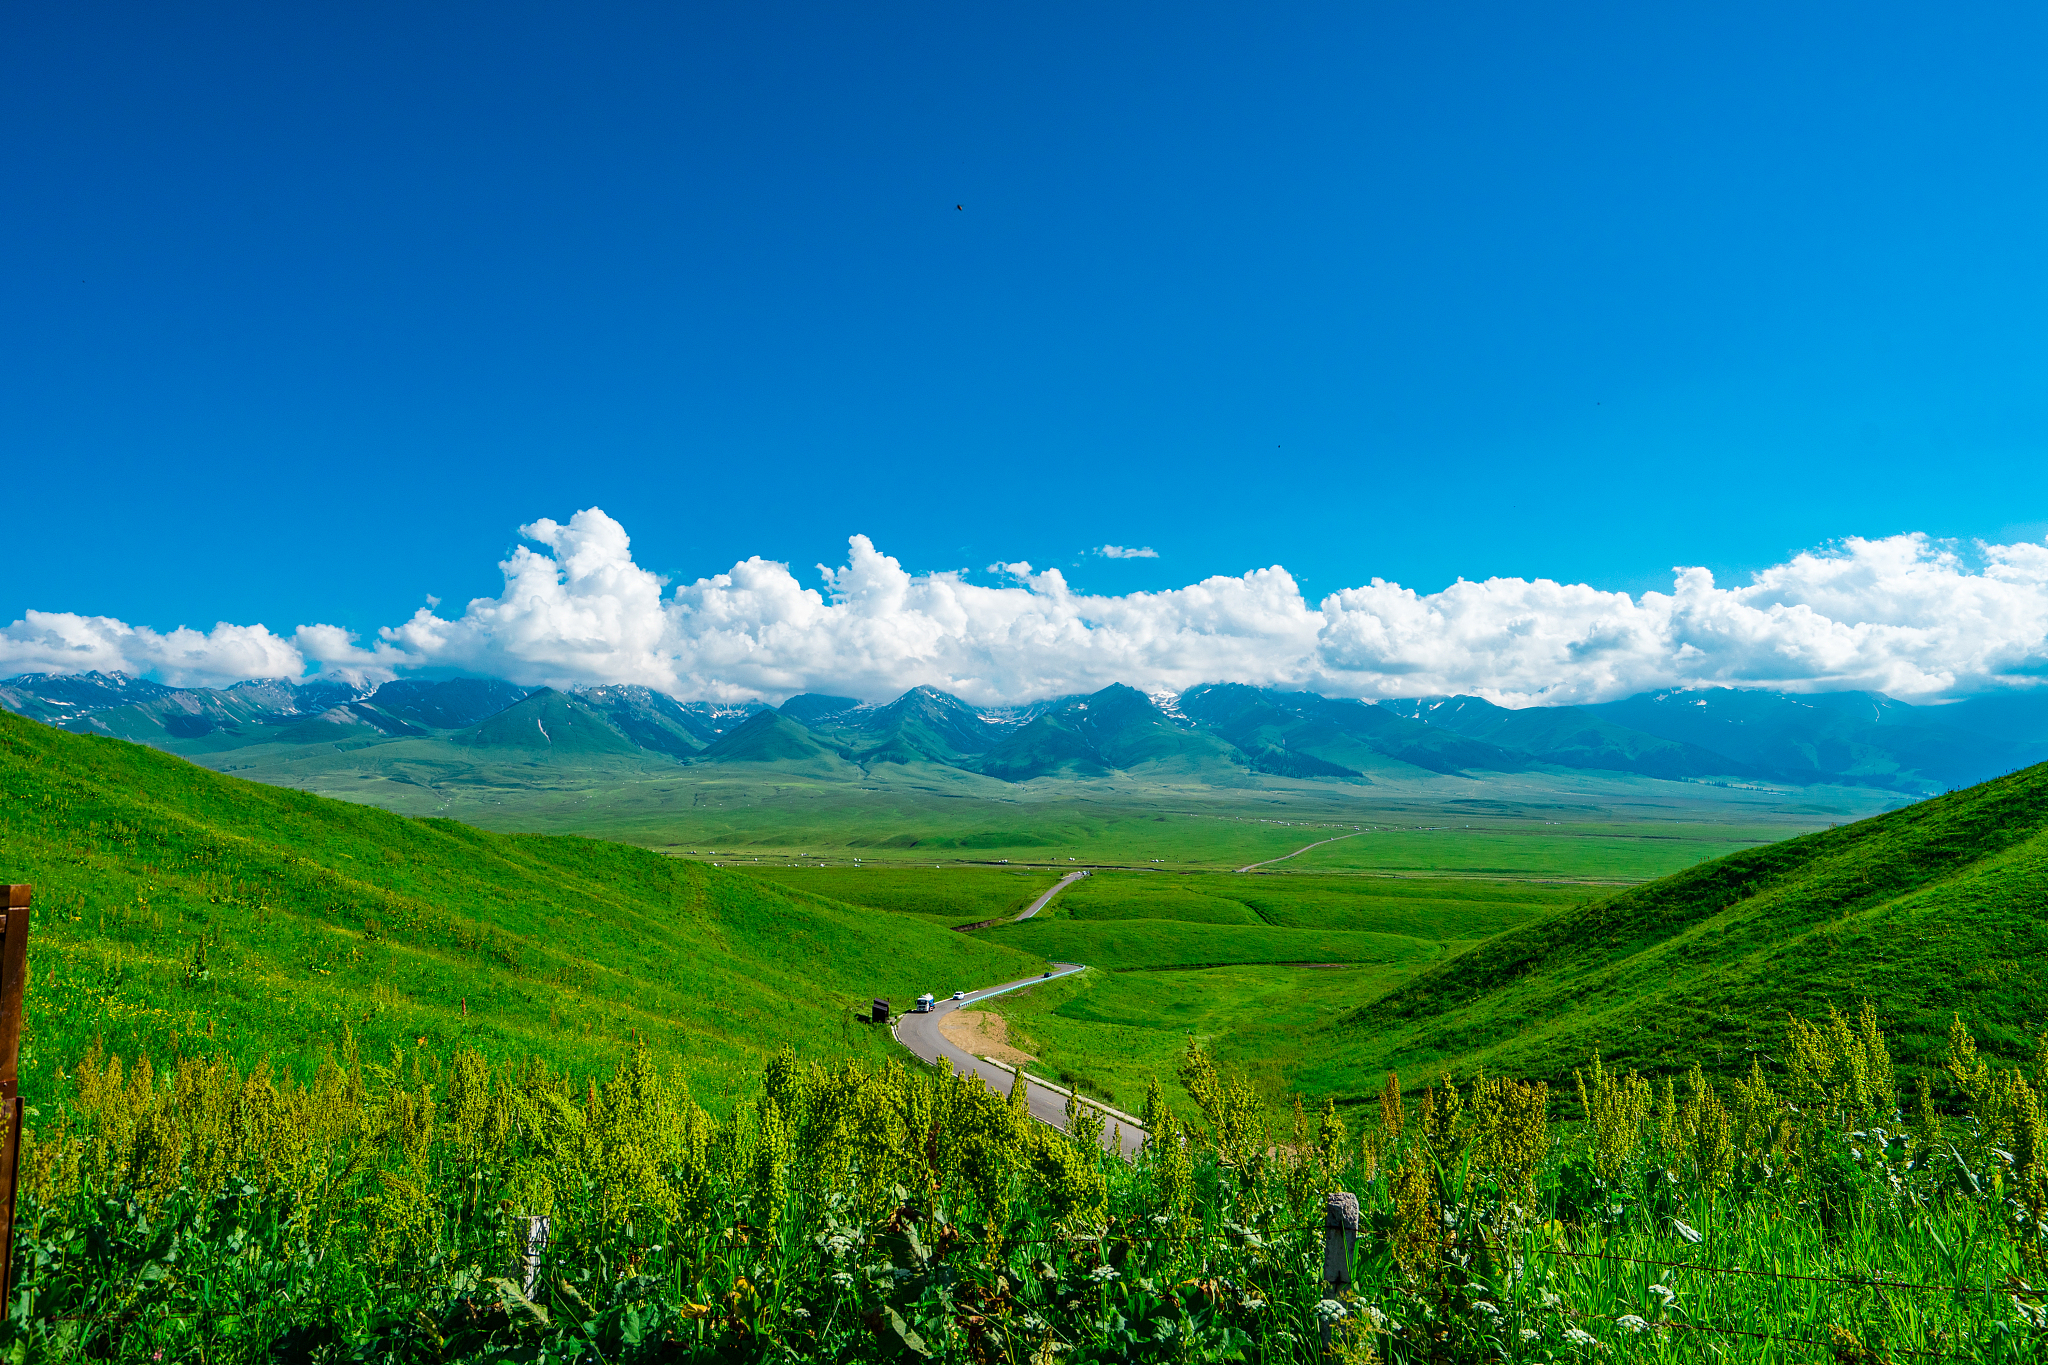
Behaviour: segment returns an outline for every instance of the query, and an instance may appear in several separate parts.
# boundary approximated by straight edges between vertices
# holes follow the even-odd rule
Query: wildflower
[[[1551,1291],[1545,1290],[1541,1292],[1541,1306],[1546,1310],[1555,1311],[1563,1307],[1564,1301],[1560,1296]]]
[[[1331,1325],[1349,1316],[1345,1307],[1340,1301],[1326,1298],[1318,1302],[1315,1307],[1316,1316],[1324,1325]]]
[[[1488,1317],[1496,1317],[1500,1314],[1498,1307],[1490,1301],[1478,1300],[1472,1305],[1475,1310]]]
[[[1100,1283],[1107,1283],[1122,1277],[1112,1266],[1104,1265],[1096,1268],[1090,1272],[1091,1278]]]
[[[1244,1308],[1250,1311],[1257,1311],[1267,1306],[1267,1301],[1255,1292],[1247,1292],[1241,1301]]]
[[[1525,1342],[1533,1341],[1539,1338],[1541,1334],[1537,1329],[1525,1327],[1519,1330],[1519,1339]]]
[[[831,1283],[842,1288],[852,1288],[854,1284],[854,1278],[850,1272],[841,1271],[835,1273],[829,1277]]]
[[[1639,1316],[1632,1314],[1626,1314],[1616,1319],[1617,1325],[1629,1333],[1639,1333],[1648,1329],[1649,1323]]]
[[[811,1317],[810,1311],[802,1307],[796,1307],[790,1310],[792,1316],[801,1319]]]
[[[1660,1300],[1662,1307],[1669,1308],[1675,1304],[1678,1296],[1672,1289],[1660,1283],[1654,1283],[1649,1286],[1649,1292]]]
[[[1385,1330],[1389,1320],[1386,1314],[1376,1306],[1368,1305],[1363,1310],[1364,1314],[1370,1319],[1376,1329]]]
[[[1580,1328],[1573,1327],[1567,1329],[1564,1334],[1565,1341],[1570,1345],[1584,1347],[1597,1347],[1599,1343],[1594,1336]]]

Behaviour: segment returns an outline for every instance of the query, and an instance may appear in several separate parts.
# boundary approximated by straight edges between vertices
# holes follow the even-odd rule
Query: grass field
[[[1766,840],[1739,836],[1739,832],[1708,826],[1694,830],[1590,828],[1556,825],[1514,830],[1463,827],[1432,830],[1372,830],[1315,848],[1288,861],[1288,869],[1302,872],[1343,871],[1561,878],[1615,884],[1653,879],[1707,859],[1740,851]]]
[[[1101,872],[1065,891],[1034,921],[982,931],[983,935],[1058,960],[1088,963],[1093,971],[983,1006],[1008,1020],[1014,1043],[1039,1058],[1037,1070],[1115,1102],[1130,1103],[1154,1077],[1179,1094],[1169,1063],[1191,1036],[1245,1072],[1275,1107],[1286,1103],[1313,1038],[1349,1012],[1484,937],[1591,898],[1597,888],[1457,879],[1423,881],[1387,877]]]
[[[1163,920],[1047,921],[1033,920],[982,931],[975,936],[1056,961],[1081,963],[1121,971],[1225,965],[1254,962],[1425,966],[1442,955],[1439,945],[1406,936],[1349,930],[1289,929]]]
[[[952,926],[1019,914],[1030,902],[1056,883],[1059,874],[1042,870],[1008,870],[984,868],[796,867],[765,863],[734,864],[750,874],[786,887],[849,903],[900,913],[932,917]]]
[[[1605,888],[1575,883],[1283,873],[1178,873],[1110,869],[1072,884],[1031,921],[982,929],[974,935],[1042,958],[1088,964],[1090,973],[1006,996],[984,1008],[1009,1020],[1015,1041],[1039,1057],[1038,1072],[1117,1103],[1132,1105],[1154,1078],[1178,1094],[1171,1061],[1192,1034],[1253,1075],[1277,1105],[1292,1083],[1310,1034],[1480,939],[1605,894]],[[1055,879],[1053,870],[788,866],[741,864],[751,874],[878,910],[937,915],[955,924],[1016,914]]]

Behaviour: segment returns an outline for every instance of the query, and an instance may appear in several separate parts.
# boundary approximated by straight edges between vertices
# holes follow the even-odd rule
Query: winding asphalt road
[[[1052,898],[1074,883],[1090,875],[1089,870],[1081,870],[1068,874],[1045,892],[1014,918],[1020,921],[1034,917]]]
[[[1055,963],[1049,972],[977,990],[958,1001],[943,1000],[929,1014],[907,1013],[897,1016],[893,1029],[897,1040],[922,1059],[933,1064],[945,1057],[955,1072],[975,1075],[998,1094],[1008,1096],[1015,1080],[1013,1071],[971,1054],[944,1038],[938,1023],[954,1011],[999,995],[1054,980],[1085,970],[1083,965]],[[1028,1077],[1026,1097],[1032,1116],[1055,1127],[1064,1128],[1068,1092]],[[1135,1119],[1082,1096],[1082,1103],[1101,1112],[1105,1118],[1104,1147],[1111,1148],[1113,1138],[1120,1138],[1122,1154],[1134,1155],[1146,1137]],[[1021,920],[1034,916],[1060,891],[1090,874],[1080,870],[1065,877],[1014,918]]]

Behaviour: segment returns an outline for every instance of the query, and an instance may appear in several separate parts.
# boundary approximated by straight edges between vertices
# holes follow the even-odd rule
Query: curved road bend
[[[1059,963],[1046,975],[1030,977],[969,993],[963,1001],[940,1001],[931,1014],[904,1013],[896,1018],[895,1037],[919,1057],[930,1063],[945,1057],[955,1072],[975,1075],[1000,1095],[1007,1096],[1015,1080],[1012,1072],[970,1054],[943,1037],[938,1023],[952,1011],[1003,993],[1084,971],[1081,965]],[[1064,1128],[1067,1096],[1027,1077],[1027,1098],[1032,1116],[1057,1128]],[[1104,1146],[1109,1147],[1114,1125],[1121,1124],[1122,1152],[1127,1155],[1135,1155],[1145,1136],[1136,1125],[1105,1112]],[[1104,1107],[1082,1096],[1082,1101],[1099,1110]]]
[[[1014,1083],[1014,1073],[967,1052],[943,1037],[938,1022],[955,1010],[1001,994],[1060,978],[1084,970],[1082,965],[1055,963],[1049,973],[988,987],[970,993],[961,1001],[939,1001],[931,1014],[906,1013],[895,1017],[894,1032],[897,1040],[926,1062],[935,1063],[944,1056],[955,1072],[974,1075],[999,1094],[1007,1097]],[[1027,1076],[1027,1099],[1031,1116],[1057,1128],[1064,1128],[1067,1096]],[[1120,1125],[1123,1154],[1134,1155],[1145,1138],[1143,1130],[1107,1111],[1103,1144],[1108,1148],[1115,1126]],[[1057,894],[1089,874],[1086,869],[1068,874],[1014,918],[1019,921],[1033,917]],[[1082,1102],[1102,1111],[1105,1107],[1082,1096]]]

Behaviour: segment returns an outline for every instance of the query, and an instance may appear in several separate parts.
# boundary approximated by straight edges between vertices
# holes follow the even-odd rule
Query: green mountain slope
[[[1912,706],[1877,693],[1863,691],[1797,695],[1720,687],[1666,690],[1581,709],[1643,732],[1709,749],[1790,781],[1805,783],[1848,780],[1921,792],[1966,785],[1985,775],[2039,761],[2044,755],[2037,728],[2048,707],[2041,695],[2025,693],[1980,698],[1948,707]],[[1988,716],[2003,722],[1989,734],[1976,730]]]
[[[0,681],[0,707],[53,725],[93,712],[165,695],[174,690],[158,683],[121,673],[86,672],[74,675],[24,674]]]
[[[455,738],[456,744],[475,749],[522,750],[538,755],[590,756],[605,755],[634,755],[642,750],[605,719],[603,715],[574,696],[544,687]]]
[[[1846,1000],[1872,999],[1906,1061],[1931,1064],[1957,1012],[1995,1049],[2031,1057],[2036,1033],[2048,1020],[2048,764],[1864,821],[1719,859],[1488,940],[1351,1014],[1319,1042],[1325,1079],[1364,1084],[1385,1069],[1486,1069],[1561,1080],[1596,1048],[1621,1063],[1646,1069],[1691,1064],[1734,1073],[1780,1041],[1786,1013],[1809,1019]]]
[[[642,749],[681,758],[701,752],[713,738],[706,735],[702,717],[690,712],[666,695],[641,686],[617,685],[579,689],[575,698],[604,717],[619,732]]]
[[[497,679],[461,678],[436,681],[401,679],[385,683],[366,700],[379,711],[420,726],[438,729],[459,729],[475,726],[525,697],[530,689]]]
[[[1046,712],[1003,739],[981,758],[981,772],[1014,782],[1057,773],[1088,775],[1155,765],[1186,772],[1228,773],[1232,768],[1241,771],[1246,760],[1234,747],[1214,736],[1175,724],[1146,694],[1119,683]]]
[[[856,710],[864,705],[859,699],[807,693],[791,697],[778,708],[786,715],[807,727],[817,725],[845,712]]]
[[[469,1042],[502,1059],[537,1053],[567,1067],[607,1066],[638,1038],[685,1068],[708,1102],[783,1040],[816,1055],[861,1046],[866,1032],[845,1027],[850,1002],[873,995],[905,1001],[926,990],[963,988],[1042,970],[1040,959],[948,930],[927,918],[862,909],[756,878],[619,844],[566,837],[492,834],[446,820],[418,820],[224,776],[142,746],[76,736],[0,714],[0,879],[35,885],[25,1052],[28,1094],[48,1093],[56,1066],[74,1061],[96,1037],[126,1056],[214,1050],[303,1072],[351,1032],[371,1061],[396,1048]]]
[[[995,746],[1001,736],[973,708],[950,694],[928,687],[917,687],[888,705],[865,714],[861,728],[870,745],[860,754],[863,763],[905,763],[931,762],[963,767]]]
[[[220,751],[254,743],[277,742],[279,729],[353,700],[354,689],[338,684],[312,684],[302,688],[278,682],[244,682],[225,689],[123,689],[134,698],[112,708],[93,711],[62,722],[67,729],[193,752]]]
[[[272,742],[300,744],[315,743],[339,743],[405,736],[412,737],[424,736],[428,731],[362,702],[350,702],[332,708],[315,716],[279,727],[269,736]]]
[[[1444,774],[1468,770],[1517,771],[1528,766],[1527,756],[1394,714],[1389,708],[1325,698],[1311,693],[1289,693],[1237,684],[1211,684],[1191,689],[1178,699],[1181,711],[1244,751],[1258,769],[1293,776],[1361,775],[1396,764]]]
[[[1618,724],[1584,708],[1570,706],[1506,709],[1476,697],[1458,696],[1383,703],[1393,713],[1479,741],[1522,753],[1529,761],[1584,769],[1626,771],[1667,779],[1734,776],[1759,777],[1768,775],[1756,765],[1685,742],[1666,739]]]
[[[705,748],[699,760],[709,763],[781,763],[811,761],[839,761],[839,753],[801,725],[775,711],[761,711]]]

